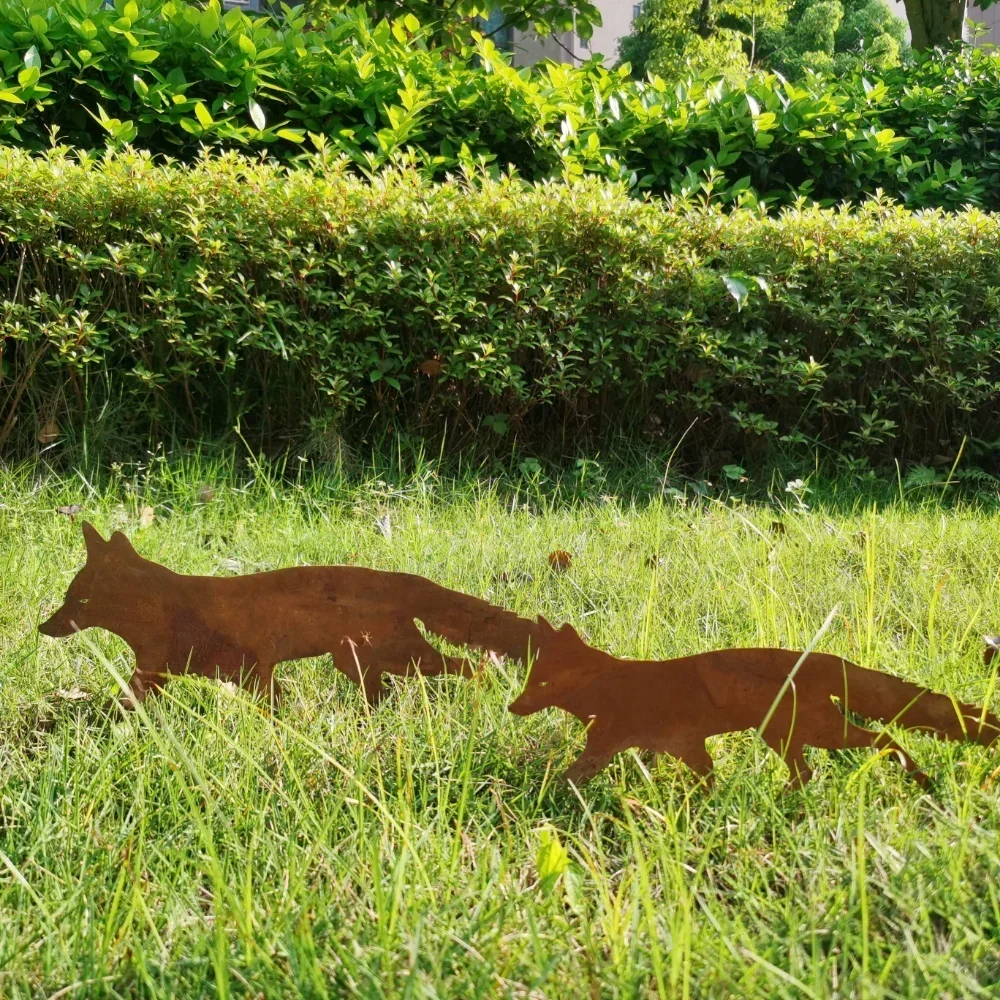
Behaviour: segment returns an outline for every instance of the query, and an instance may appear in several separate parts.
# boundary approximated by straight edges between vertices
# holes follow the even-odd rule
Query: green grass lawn
[[[938,495],[874,507],[843,490],[830,502],[811,494],[809,511],[727,502],[561,497],[551,491],[444,482],[431,473],[352,485],[318,476],[289,480],[166,463],[138,475],[52,475],[33,467],[3,474],[0,499],[0,997],[125,997],[957,997],[994,996],[1000,973],[1000,762],[992,751],[903,733],[899,739],[934,779],[924,792],[890,760],[863,753],[815,756],[816,779],[803,792],[783,792],[787,769],[748,733],[712,741],[720,779],[710,793],[676,762],[627,753],[579,793],[556,780],[583,744],[580,725],[555,710],[521,720],[505,710],[525,678],[518,663],[487,664],[480,678],[394,681],[394,692],[371,714],[354,687],[321,658],[278,668],[288,698],[273,719],[247,697],[202,680],[176,680],[140,714],[124,716],[107,703],[132,666],[128,649],[105,632],[52,641],[35,632],[84,559],[80,526],[54,508],[76,502],[103,533],[122,526],[142,554],[184,572],[223,574],[307,563],[348,563],[414,572],[527,613],[574,623],[592,643],[622,656],[667,657],[731,645],[806,646],[835,606],[838,611],[818,647],[980,703],[994,680],[981,661],[981,634],[999,626],[1000,519],[984,505],[940,506]],[[539,849],[554,830],[569,859],[560,879],[539,880]],[[551,573],[545,556],[558,547],[574,554],[567,574]],[[142,507],[154,507],[154,523],[141,527]]]

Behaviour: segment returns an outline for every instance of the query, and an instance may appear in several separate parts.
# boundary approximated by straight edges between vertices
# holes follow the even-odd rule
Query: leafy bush
[[[457,135],[478,147],[477,133],[487,120],[494,138],[509,132],[510,156],[516,161],[518,141],[531,130],[511,123],[497,88],[483,87],[483,74],[424,46],[414,17],[371,26],[362,11],[334,17],[323,31],[310,30],[303,16],[289,9],[281,20],[249,16],[234,8],[222,15],[216,0],[201,8],[171,0],[118,0],[115,9],[103,7],[101,0],[65,0],[56,6],[0,0],[0,48],[6,80],[0,89],[0,135],[31,148],[45,148],[54,127],[61,141],[83,148],[103,147],[106,140],[191,158],[204,143],[258,147],[282,154],[298,152],[308,130],[321,134],[362,161],[362,148],[382,157],[416,139],[438,151]],[[458,165],[455,154],[441,158],[441,168]],[[421,114],[432,103],[434,116]]]
[[[651,72],[668,79],[683,77],[692,72],[718,75],[737,85],[744,83],[750,74],[757,36],[765,30],[778,31],[785,25],[792,0],[755,0],[750,5],[743,0],[644,0],[639,14],[633,20],[631,33],[620,40],[618,52],[621,60],[630,63],[632,75],[642,79]]]
[[[902,52],[908,52],[906,21],[896,16],[884,0],[756,0],[714,0],[710,3],[699,0],[646,0],[629,36],[622,39],[619,48],[622,58],[631,62],[633,76],[644,77],[650,69],[669,79],[685,75],[691,66],[701,65],[735,83],[745,83],[753,62],[757,69],[780,72],[784,77],[799,80],[810,70],[845,76],[860,72],[880,74],[900,64]]]
[[[0,445],[55,440],[61,430],[115,420],[117,431],[195,436],[241,429],[260,438],[294,440],[311,425],[391,422],[418,432],[449,427],[452,435],[541,441],[553,448],[622,428],[670,438],[699,418],[688,444],[744,452],[779,442],[874,456],[934,460],[970,432],[983,441],[1000,434],[996,396],[1000,342],[1000,219],[973,210],[951,215],[872,202],[857,212],[790,208],[777,218],[682,201],[671,208],[631,199],[625,188],[597,181],[529,186],[513,179],[429,183],[414,169],[381,173],[369,184],[330,156],[293,170],[228,154],[186,166],[156,165],[148,156],[125,154],[77,163],[58,150],[40,157],[9,149],[0,158],[0,277],[4,368],[0,389]]]
[[[600,12],[592,0],[445,0],[365,0],[365,8],[373,19],[398,18],[410,13],[422,23],[433,28],[435,42],[461,46],[477,28],[487,33],[509,28],[543,37],[556,33],[574,31],[580,39],[592,38],[593,29],[601,24]],[[305,0],[305,9],[312,20],[321,21],[352,6],[349,0]]]
[[[710,187],[715,197],[791,202],[800,193],[831,204],[881,190],[914,206],[1000,206],[1000,172],[995,137],[1000,109],[1000,56],[975,49],[889,71],[881,82],[857,75],[787,84],[775,76],[755,76],[741,89],[717,80],[695,80],[672,87],[658,78],[643,82],[595,64],[515,71],[488,40],[454,58],[431,46],[413,16],[372,25],[360,9],[337,15],[318,29],[290,10],[277,19],[220,11],[215,0],[202,9],[177,0],[120,0],[109,10],[95,0],[0,0],[0,139],[35,150],[47,148],[56,128],[58,140],[83,149],[102,148],[107,140],[191,160],[205,144],[265,152],[287,160],[316,145],[343,151],[368,172],[393,161],[412,147],[424,172],[437,179],[477,163],[515,169],[529,181],[591,174],[631,184],[634,191],[685,193]]]

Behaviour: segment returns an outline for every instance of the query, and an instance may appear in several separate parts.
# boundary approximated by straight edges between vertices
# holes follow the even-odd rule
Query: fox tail
[[[869,718],[900,725],[906,728],[929,730],[950,740],[968,740],[988,746],[1000,737],[1000,720],[993,714],[973,705],[961,702],[890,675],[859,667],[844,661],[845,689],[839,695],[843,708]]]
[[[432,589],[415,602],[416,614],[426,629],[454,644],[489,650],[501,655],[526,662],[530,651],[537,649],[537,623],[512,612],[475,597],[434,585]]]

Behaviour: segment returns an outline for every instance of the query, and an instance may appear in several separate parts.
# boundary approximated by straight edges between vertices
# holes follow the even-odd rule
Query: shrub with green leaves
[[[446,148],[455,135],[477,146],[476,135],[487,117],[495,134],[505,129],[502,101],[481,86],[483,75],[427,47],[414,17],[370,25],[362,9],[334,17],[323,30],[311,30],[302,14],[288,8],[281,18],[250,17],[236,8],[222,14],[216,0],[203,8],[174,0],[117,0],[115,8],[105,8],[100,0],[62,0],[54,6],[19,0],[0,0],[0,52],[6,79],[0,92],[0,136],[33,149],[46,147],[55,128],[60,141],[86,149],[130,142],[149,150],[190,158],[205,144],[261,148],[280,155],[296,154],[309,129],[363,160],[363,150],[382,158],[418,138],[429,146]],[[442,166],[457,166],[456,155],[441,160]],[[421,114],[432,103],[434,117]]]
[[[630,198],[626,188],[591,179],[563,185],[472,177],[436,186],[414,169],[380,173],[369,183],[330,155],[292,169],[228,154],[187,165],[157,165],[148,155],[124,154],[77,161],[59,150],[39,157],[10,149],[0,156],[0,278],[3,366],[0,382],[0,447],[30,446],[72,429],[194,438],[231,431],[278,442],[298,440],[309,426],[392,424],[416,432],[449,429],[450,438],[534,442],[561,449],[623,429],[670,438],[698,419],[687,444],[749,452],[778,444],[889,458],[925,459],[951,454],[966,433],[985,446],[1000,433],[996,390],[1000,352],[1000,219],[980,212],[914,212],[876,201],[857,211],[788,208],[779,217],[680,200],[671,207]]]
[[[413,150],[424,173],[436,179],[483,162],[498,171],[515,170],[528,181],[590,175],[628,182],[634,194],[705,190],[731,201],[789,203],[802,194],[826,204],[858,200],[879,189],[914,206],[1000,208],[1000,161],[992,139],[1000,112],[1000,56],[979,50],[932,56],[868,79],[859,73],[786,82],[774,75],[755,75],[741,88],[716,79],[638,81],[594,63],[517,71],[487,39],[454,54],[436,45],[412,15],[372,24],[361,8],[335,14],[319,26],[289,8],[275,18],[220,11],[217,0],[200,7],[177,0],[117,0],[111,9],[94,0],[0,0],[0,140],[38,151],[57,141],[88,150],[127,144],[190,161],[203,146],[229,147],[289,160],[316,146],[342,151],[368,173]]]

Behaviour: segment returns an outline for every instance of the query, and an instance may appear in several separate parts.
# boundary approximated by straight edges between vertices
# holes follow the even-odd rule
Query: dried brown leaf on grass
[[[548,562],[553,572],[561,573],[567,571],[571,566],[573,558],[571,553],[564,550],[555,550],[548,555]]]
[[[38,435],[39,444],[46,445],[52,444],[59,440],[61,433],[59,426],[55,420],[49,420],[41,428]]]
[[[76,687],[69,689],[60,689],[55,692],[57,698],[64,701],[87,701],[92,699],[93,694]]]

